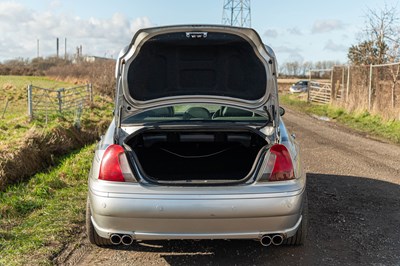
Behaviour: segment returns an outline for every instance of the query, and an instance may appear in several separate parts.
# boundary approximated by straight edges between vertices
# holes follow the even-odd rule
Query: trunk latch
[[[208,32],[186,32],[186,37],[189,38],[194,39],[207,38]]]

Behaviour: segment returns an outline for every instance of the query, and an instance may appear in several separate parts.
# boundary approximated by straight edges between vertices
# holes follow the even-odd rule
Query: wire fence
[[[323,101],[317,101],[320,103],[333,103],[341,106],[350,111],[367,111],[373,114],[377,114],[387,119],[395,119],[400,120],[400,63],[393,63],[393,64],[358,66],[336,66],[329,70],[324,70],[323,78],[330,78],[330,82],[324,83],[318,80],[321,76],[319,70],[310,70],[309,101],[315,101],[313,95],[316,93],[322,94],[323,89],[325,97]],[[331,97],[326,97],[329,93]],[[328,83],[330,85],[330,92]]]
[[[91,83],[86,85],[78,86],[70,88],[49,89],[32,85],[28,85],[27,91],[28,95],[28,115],[31,120],[44,116],[47,120],[49,116],[54,114],[61,115],[75,114],[78,123],[80,123],[80,117],[83,107],[88,104],[93,102],[93,92]]]

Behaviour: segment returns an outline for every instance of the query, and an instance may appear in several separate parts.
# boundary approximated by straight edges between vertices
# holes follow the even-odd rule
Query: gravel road
[[[53,261],[57,264],[68,265],[400,265],[400,146],[373,140],[332,123],[320,120],[287,109],[284,119],[289,130],[294,133],[301,145],[303,161],[307,171],[309,210],[309,232],[306,244],[300,247],[262,247],[257,241],[155,241],[137,244],[127,247],[98,248],[90,245],[83,234],[76,242],[71,244]]]

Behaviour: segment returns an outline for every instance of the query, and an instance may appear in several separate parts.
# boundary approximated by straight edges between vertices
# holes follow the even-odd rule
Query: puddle
[[[325,116],[322,116],[312,115],[312,117],[322,121],[330,121],[330,118]]]

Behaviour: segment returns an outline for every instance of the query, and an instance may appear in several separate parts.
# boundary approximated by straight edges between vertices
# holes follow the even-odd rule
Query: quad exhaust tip
[[[132,244],[134,240],[132,236],[130,235],[124,234],[126,235],[118,234],[113,234],[110,236],[110,240],[113,245],[121,245],[119,244],[127,245],[127,246]]]
[[[121,244],[121,242],[122,240],[120,235],[118,234],[113,234],[110,236],[110,240],[113,245],[117,245]]]
[[[271,245],[272,244],[278,246],[282,244],[284,240],[284,239],[283,235],[279,234],[274,234],[276,235],[263,235],[260,239],[260,241],[261,245],[266,246],[266,247]]]
[[[261,237],[260,241],[261,245],[266,246],[266,247],[271,245],[272,241],[272,239],[269,235],[265,235]]]
[[[272,238],[272,243],[277,246],[282,244],[284,240],[283,236],[279,234],[275,235]]]
[[[127,245],[127,246],[132,244],[133,243],[133,239],[131,235],[123,235],[121,238],[121,240],[122,244]]]

